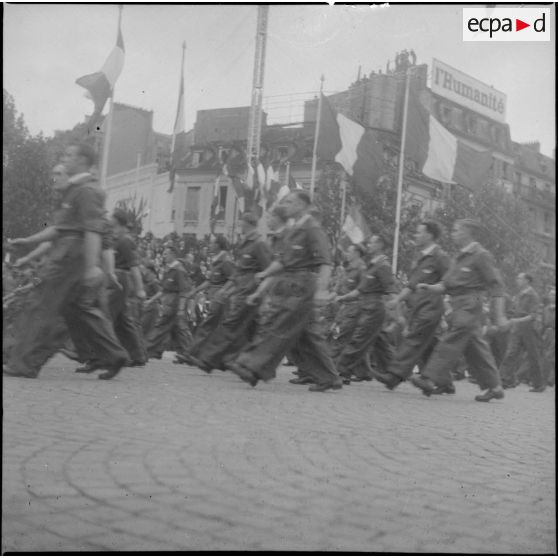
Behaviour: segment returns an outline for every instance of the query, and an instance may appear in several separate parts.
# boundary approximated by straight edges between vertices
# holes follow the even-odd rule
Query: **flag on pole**
[[[424,107],[417,92],[410,88],[407,127],[405,150],[408,157],[416,162],[423,174],[431,179],[447,183],[458,183],[468,187],[478,187],[488,175],[492,162],[492,157],[490,151],[486,150],[479,151],[466,144],[449,131]]]
[[[342,165],[344,169],[353,179],[356,186],[365,191],[375,186],[383,172],[384,160],[383,147],[374,131],[368,130],[356,122],[335,111],[331,106],[327,98],[322,96],[322,108],[320,120],[320,132],[317,147],[317,156],[324,160],[336,161]]]
[[[176,170],[181,160],[185,158],[187,150],[184,103],[184,58],[186,46],[184,42],[182,46],[183,49],[181,71],[177,109],[173,131],[173,135],[171,149],[171,166],[169,174],[170,183],[168,192],[173,192],[176,175]]]
[[[356,244],[364,242],[364,240],[370,236],[370,230],[366,222],[358,205],[355,204],[350,206],[341,230],[341,234],[339,239],[338,246],[345,251],[351,244]]]
[[[280,162],[276,161],[269,164],[266,170],[266,180],[265,184],[266,200],[266,208],[269,209],[277,200],[280,187],[279,174],[279,163]]]
[[[87,91],[86,95],[94,101],[94,110],[89,120],[89,125],[90,129],[94,126],[100,117],[107,100],[112,94],[116,82],[123,69],[125,52],[121,28],[119,23],[116,44],[102,67],[100,71],[80,77],[76,80],[76,84],[84,87]]]
[[[247,187],[243,177],[246,172],[246,158],[244,150],[235,144],[231,149],[227,157],[225,165],[223,167],[223,174],[230,177],[236,195],[239,199],[244,197]]]
[[[221,175],[219,174],[216,178],[214,183],[212,204],[211,205],[211,219],[213,220],[217,219],[218,216],[222,210],[220,203],[220,179]]]

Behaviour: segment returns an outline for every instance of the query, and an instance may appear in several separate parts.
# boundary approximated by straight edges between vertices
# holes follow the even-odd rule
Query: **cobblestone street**
[[[354,384],[338,392],[309,393],[305,387],[288,384],[290,369],[282,368],[276,380],[252,389],[229,373],[217,372],[209,375],[192,368],[173,365],[168,352],[162,361],[150,362],[145,369],[125,369],[115,380],[106,382],[72,372],[74,364],[60,355],[50,362],[37,380],[4,377],[2,552],[167,551],[232,550],[527,554],[556,552],[555,511],[555,389],[530,394],[526,386],[506,392],[506,399],[483,404],[472,401],[479,388],[464,381],[457,383],[457,395],[426,398],[407,383],[391,393],[377,382]]]

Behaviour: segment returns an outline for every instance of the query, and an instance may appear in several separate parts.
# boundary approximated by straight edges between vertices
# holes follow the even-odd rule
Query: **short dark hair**
[[[271,209],[270,214],[275,217],[276,217],[285,224],[288,220],[288,218],[285,207],[280,205],[276,205]]]
[[[229,250],[229,244],[227,240],[224,236],[217,236],[215,239],[215,243],[217,246],[221,251],[225,251]]]
[[[424,226],[426,231],[430,234],[435,241],[436,241],[440,238],[442,231],[440,224],[435,221],[431,220],[425,220],[420,223],[420,225]]]
[[[532,275],[531,274],[526,272],[519,273],[524,276],[524,278],[530,283],[528,284],[532,284],[534,279]]]
[[[309,206],[311,205],[311,200],[310,196],[306,191],[297,189],[290,192],[293,194],[301,201],[306,205]]]
[[[482,232],[482,225],[477,221],[473,219],[466,218],[460,219],[455,222],[469,231],[472,237],[476,240],[479,238]]]
[[[97,155],[93,147],[86,143],[80,142],[75,143],[71,143],[70,146],[77,147],[77,154],[82,157],[86,158],[89,168],[95,165],[97,161]]]
[[[127,227],[129,226],[129,220],[127,212],[125,210],[118,208],[116,208],[113,213],[112,217],[120,226]]]
[[[171,244],[164,246],[164,250],[167,250],[171,252],[176,256],[177,254],[177,249]]]
[[[251,212],[245,212],[239,219],[247,223],[252,226],[257,226],[258,222],[258,218],[257,215]]]
[[[366,253],[366,249],[362,244],[358,243],[354,243],[349,246],[349,248],[352,248],[359,253],[362,258]]]
[[[375,237],[379,240],[382,245],[382,249],[383,247],[384,249],[388,246],[386,238],[381,234],[377,233],[373,233],[370,238],[369,240],[370,240]]]

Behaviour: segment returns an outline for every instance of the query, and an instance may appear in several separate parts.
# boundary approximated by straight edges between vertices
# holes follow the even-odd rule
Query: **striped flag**
[[[89,127],[91,130],[100,117],[107,100],[112,95],[115,84],[123,69],[125,52],[122,34],[119,22],[116,44],[101,69],[97,72],[80,77],[76,79],[76,83],[87,90],[86,95],[94,101],[94,110],[89,120]]]
[[[343,250],[347,250],[350,245],[364,242],[364,240],[370,236],[370,230],[363,216],[359,206],[354,204],[349,207],[348,213],[342,226],[341,233],[337,246]]]
[[[279,162],[275,161],[270,163],[267,168],[266,173],[265,189],[266,195],[266,209],[269,209],[277,200],[280,186],[279,177]]]
[[[186,129],[185,124],[184,99],[184,60],[185,44],[183,44],[183,50],[181,71],[177,109],[173,132],[171,151],[171,166],[169,174],[170,183],[168,192],[172,192],[174,188],[176,174],[176,170],[180,162],[187,155]]]
[[[375,186],[383,172],[384,162],[383,147],[377,137],[376,132],[367,129],[334,110],[326,97],[322,96],[321,122],[317,146],[317,154],[320,159],[339,162],[348,174],[352,177],[356,186],[365,192]]]
[[[417,163],[422,173],[431,179],[447,183],[458,183],[468,187],[477,187],[487,178],[492,162],[491,152],[487,150],[480,151],[469,146],[446,129],[422,104],[417,92],[412,89],[409,96],[406,144],[406,155]]]

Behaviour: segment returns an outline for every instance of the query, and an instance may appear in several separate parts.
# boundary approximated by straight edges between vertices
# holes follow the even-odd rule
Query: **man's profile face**
[[[77,146],[68,146],[62,159],[62,162],[67,172],[70,176],[76,173],[81,167],[81,157],[78,153],[79,149]]]

